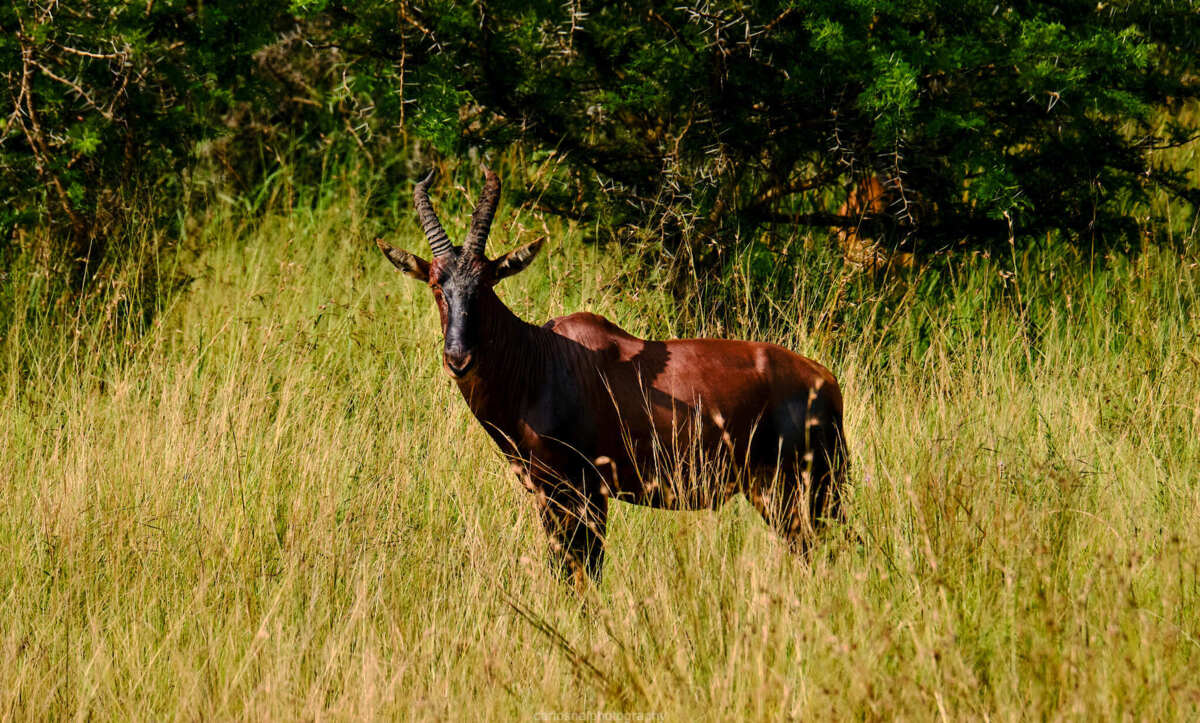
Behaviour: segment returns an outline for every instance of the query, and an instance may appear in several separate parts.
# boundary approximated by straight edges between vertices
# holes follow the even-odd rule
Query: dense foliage
[[[0,67],[4,80],[0,126],[0,232],[9,238],[18,229],[49,229],[57,240],[55,254],[78,257],[120,230],[135,195],[158,195],[178,185],[179,174],[189,166],[197,140],[219,133],[219,120],[241,101],[253,101],[255,89],[247,74],[251,53],[274,38],[274,29],[237,3],[211,3],[201,12],[184,2],[140,3],[109,0],[86,3],[10,3],[0,8]],[[161,198],[163,214],[175,214],[167,198]],[[145,202],[141,211],[154,210]]]
[[[854,208],[834,212],[853,183],[874,175],[889,189],[887,216],[902,242],[924,252],[964,238],[984,243],[1007,238],[1009,224],[1024,239],[1055,230],[1091,249],[1128,238],[1136,228],[1129,209],[1157,191],[1196,205],[1197,181],[1159,159],[1156,150],[1190,141],[1192,130],[1170,121],[1171,112],[1200,93],[1200,7],[1195,0],[1027,3],[834,0],[714,3],[411,2],[295,0],[290,4],[94,2],[0,7],[0,73],[4,80],[0,134],[0,244],[10,245],[22,228],[52,228],[77,256],[97,241],[114,210],[128,210],[133,190],[156,199],[200,156],[212,165],[243,191],[284,158],[317,159],[336,148],[376,161],[417,137],[452,159],[474,152],[521,148],[537,175],[509,185],[528,188],[544,208],[692,250],[702,266],[733,239],[792,237],[798,227],[855,224]]]
[[[1195,203],[1197,191],[1184,175],[1153,161],[1152,150],[1190,140],[1189,130],[1160,120],[1162,106],[1196,97],[1200,28],[1195,2],[1033,3],[814,0],[796,3],[556,3],[496,2],[473,6],[432,2],[406,6],[358,1],[341,12],[335,36],[348,47],[409,49],[408,56],[417,127],[448,153],[461,153],[467,145],[501,146],[519,140],[566,157],[574,183],[545,198],[566,212],[585,213],[604,201],[622,203],[614,220],[673,235],[728,240],[764,225],[856,222],[829,215],[841,190],[865,175],[879,176],[892,191],[890,213],[928,242],[963,238],[1006,238],[1008,218],[1027,237],[1057,229],[1092,245],[1130,232],[1127,203],[1158,187]]]

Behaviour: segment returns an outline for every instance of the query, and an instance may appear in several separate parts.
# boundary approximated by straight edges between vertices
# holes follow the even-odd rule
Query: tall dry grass
[[[437,316],[426,290],[395,273],[373,247],[364,200],[349,190],[328,205],[266,214],[252,226],[219,216],[198,231],[203,254],[160,259],[187,267],[197,281],[167,298],[144,334],[111,334],[80,320],[74,329],[37,310],[36,285],[14,272],[7,280],[11,312],[0,352],[0,718],[218,719],[501,718],[606,713],[661,715],[664,719],[1027,718],[1193,719],[1200,710],[1200,434],[1200,270],[1185,252],[1197,239],[1089,265],[1054,249],[960,261],[882,285],[842,279],[821,249],[764,276],[752,252],[735,262],[721,317],[705,316],[703,297],[683,316],[652,285],[639,292],[611,282],[629,274],[619,255],[579,244],[566,231],[529,271],[505,283],[500,293],[523,318],[540,319],[585,308],[605,314],[635,333],[659,335],[702,331],[773,340],[827,363],[843,381],[853,476],[847,522],[862,537],[830,535],[809,564],[790,556],[742,500],[716,513],[674,513],[617,505],[612,514],[605,581],[582,601],[546,571],[543,536],[526,498],[440,368]],[[397,243],[423,248],[411,226]]]

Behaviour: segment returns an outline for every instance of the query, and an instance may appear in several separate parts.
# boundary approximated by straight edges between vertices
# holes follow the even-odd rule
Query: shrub
[[[858,225],[853,203],[836,210],[851,187],[878,180],[889,192],[881,225],[917,255],[964,240],[983,245],[1007,240],[1010,228],[1025,240],[1056,232],[1088,250],[1123,242],[1139,229],[1130,212],[1159,192],[1196,207],[1197,181],[1158,152],[1193,141],[1195,129],[1170,118],[1199,92],[1200,27],[1195,0],[1021,3],[877,0],[699,3],[490,2],[486,3],[293,0],[291,6],[214,2],[104,0],[83,4],[9,4],[0,9],[0,74],[4,79],[0,133],[0,252],[42,238],[46,259],[91,259],[113,233],[124,233],[133,209],[173,218],[185,172],[201,158],[236,192],[244,193],[287,157],[309,178],[319,178],[329,153],[354,154],[373,164],[406,142],[405,128],[446,155],[512,150],[537,174],[508,183],[547,210],[592,222],[624,239],[662,241],[697,270],[719,269],[726,248],[762,238],[770,250],[806,228]]]
[[[517,143],[566,162],[555,183],[536,189],[544,206],[570,215],[597,218],[677,243],[687,242],[704,266],[731,240],[752,238],[765,227],[789,236],[798,225],[845,226],[859,220],[832,212],[853,182],[878,176],[892,192],[888,211],[916,251],[927,251],[964,238],[985,244],[1008,239],[1009,222],[1027,240],[1054,230],[1091,249],[1122,241],[1136,230],[1128,209],[1157,191],[1196,205],[1198,182],[1156,157],[1156,150],[1193,141],[1195,129],[1164,119],[1162,109],[1196,98],[1200,32],[1195,1],[1008,3],[936,0],[688,3],[491,2],[477,6],[435,1],[412,3],[299,3],[302,13],[331,19],[330,41],[366,59],[405,88],[413,127],[447,154]],[[917,199],[925,213],[909,219]]]

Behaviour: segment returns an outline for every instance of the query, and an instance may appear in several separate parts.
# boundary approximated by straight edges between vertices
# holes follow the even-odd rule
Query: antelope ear
[[[496,283],[525,269],[533,260],[541,249],[546,239],[543,237],[509,252],[492,262],[492,284]]]
[[[381,239],[376,239],[376,244],[392,264],[407,275],[424,282],[428,282],[430,263],[421,258],[404,250],[394,248]]]

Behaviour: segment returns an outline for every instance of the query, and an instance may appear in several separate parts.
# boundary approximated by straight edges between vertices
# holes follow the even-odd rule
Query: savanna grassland
[[[48,309],[42,281],[17,267],[4,276],[6,320],[0,358],[0,719],[501,719],[618,713],[667,719],[1066,718],[1194,719],[1200,711],[1200,288],[1195,227],[1184,222],[1161,244],[1090,258],[1056,246],[970,256],[876,280],[841,268],[824,237],[813,237],[767,271],[753,250],[731,260],[720,306],[701,296],[676,306],[617,249],[583,243],[579,230],[557,225],[546,253],[499,292],[518,314],[532,321],[589,308],[643,336],[710,334],[771,340],[826,363],[843,382],[852,473],[846,527],[829,531],[809,562],[790,556],[744,500],[716,512],[671,513],[618,504],[611,518],[605,581],[581,598],[548,574],[542,533],[528,499],[440,367],[438,316],[426,289],[396,273],[375,248],[362,188],[349,181],[313,204],[264,211],[253,219],[214,210],[156,262],[162,278],[184,274],[192,283],[162,292],[146,329],[122,330],[121,311],[138,277],[103,293],[89,315]],[[536,221],[502,207],[491,250],[511,248]],[[413,251],[427,248],[410,221],[388,239]],[[466,219],[443,215],[452,232]]]

